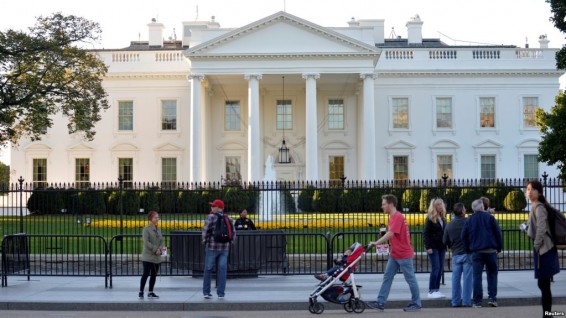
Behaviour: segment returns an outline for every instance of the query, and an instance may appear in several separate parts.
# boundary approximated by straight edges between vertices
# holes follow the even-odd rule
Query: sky
[[[556,29],[550,21],[550,5],[543,0],[394,0],[237,0],[108,0],[88,1],[66,0],[13,0],[3,2],[0,11],[0,30],[4,31],[8,29],[24,30],[35,24],[36,17],[58,12],[80,16],[99,23],[102,29],[102,40],[94,48],[116,49],[126,47],[133,40],[148,40],[147,24],[154,18],[165,25],[164,37],[173,37],[173,31],[180,40],[182,36],[182,21],[209,21],[212,15],[222,28],[238,28],[280,11],[284,11],[322,26],[333,27],[348,27],[347,22],[353,17],[357,19],[385,19],[385,37],[389,38],[393,27],[397,36],[407,37],[406,22],[418,13],[423,23],[423,38],[439,38],[449,45],[492,44],[516,45],[523,48],[527,42],[532,49],[538,47],[538,36],[545,33],[550,41],[549,47],[558,48],[566,44],[565,35]],[[0,160],[9,164],[9,151],[0,148]]]

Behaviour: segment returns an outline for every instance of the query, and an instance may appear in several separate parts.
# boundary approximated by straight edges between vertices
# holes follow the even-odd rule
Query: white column
[[[361,179],[368,180],[376,180],[376,163],[375,165],[376,150],[375,139],[376,141],[375,128],[375,112],[374,89],[374,81],[376,77],[374,73],[363,73],[359,75],[363,80],[363,103],[362,112],[363,122],[362,147],[360,152],[362,165],[361,175]]]
[[[248,152],[247,156],[248,170],[248,181],[257,181],[261,180],[261,170],[262,164],[260,150],[261,141],[260,130],[259,89],[259,82],[262,78],[262,74],[247,74],[243,77],[248,80]]]
[[[318,126],[317,113],[317,103],[316,80],[320,78],[320,74],[316,73],[306,73],[301,75],[306,81],[306,159],[305,157],[306,169],[305,180],[310,181],[314,181],[318,180],[318,143],[317,130]]]
[[[201,81],[205,79],[203,74],[192,74],[187,77],[191,82],[190,120],[191,131],[190,132],[190,157],[189,180],[191,182],[201,182],[202,181],[201,161],[203,160],[202,156],[203,152],[201,138],[203,132],[201,130],[202,123],[201,108]]]

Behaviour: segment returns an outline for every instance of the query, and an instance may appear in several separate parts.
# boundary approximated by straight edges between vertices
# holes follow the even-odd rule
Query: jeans
[[[498,273],[497,254],[496,252],[490,253],[479,253],[475,252],[472,254],[473,270],[473,300],[474,304],[481,304],[483,297],[482,272],[485,265],[487,278],[488,294],[489,299],[496,300],[497,292],[497,281]]]
[[[441,277],[443,271],[446,249],[432,249],[432,254],[427,254],[428,258],[431,265],[431,269],[429,281],[429,292],[438,291],[440,287],[440,283]]]
[[[452,295],[451,306],[471,306],[472,284],[472,254],[462,254],[452,256]],[[463,290],[461,282],[462,274],[463,276]]]
[[[405,279],[409,286],[411,293],[412,303],[422,306],[420,298],[418,282],[415,275],[413,265],[413,259],[411,258],[398,260],[393,258],[390,256],[387,263],[383,277],[383,281],[377,298],[378,303],[385,305],[389,294],[394,277],[400,268],[404,275]]]
[[[216,264],[217,278],[217,295],[223,297],[225,296],[226,279],[227,275],[227,267],[229,250],[213,250],[205,249],[205,263],[203,283],[203,295],[207,295],[211,294],[211,277],[212,269]]]

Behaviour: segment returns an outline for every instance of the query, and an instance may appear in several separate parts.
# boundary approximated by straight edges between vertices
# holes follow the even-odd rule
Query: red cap
[[[224,207],[224,202],[221,200],[217,199],[212,202],[210,202],[210,204],[212,207],[216,207],[222,209],[223,211]]]

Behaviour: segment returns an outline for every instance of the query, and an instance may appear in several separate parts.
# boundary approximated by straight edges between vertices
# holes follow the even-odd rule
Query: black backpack
[[[545,207],[547,211],[549,224],[550,236],[553,242],[557,249],[564,250],[566,249],[566,219],[564,215],[559,211],[552,207]]]
[[[228,216],[224,214],[216,213],[217,219],[213,231],[212,235],[215,242],[220,243],[224,243],[231,242],[234,237],[234,229],[233,225]]]

